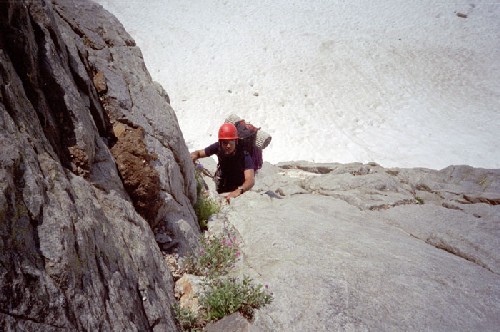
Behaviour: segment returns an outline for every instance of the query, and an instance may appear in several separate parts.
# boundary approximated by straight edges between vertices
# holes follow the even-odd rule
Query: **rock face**
[[[424,169],[386,169],[375,164],[326,164],[292,163],[275,167],[268,165],[259,173],[254,189],[233,201],[210,227],[215,228],[219,222],[228,222],[236,227],[242,242],[243,259],[240,263],[240,273],[250,275],[259,283],[267,284],[274,293],[274,302],[257,313],[253,328],[262,331],[430,331],[497,331],[500,324],[500,170],[477,169],[466,166],[451,166],[440,171]]]
[[[140,51],[118,21],[98,5],[86,0],[0,1],[0,331],[74,330],[97,331],[176,331],[171,305],[174,300],[172,279],[156,243],[152,228],[164,226],[178,244],[178,251],[185,252],[197,242],[199,231],[192,207],[196,194],[192,163],[167,95],[160,86],[152,81],[145,67]]]

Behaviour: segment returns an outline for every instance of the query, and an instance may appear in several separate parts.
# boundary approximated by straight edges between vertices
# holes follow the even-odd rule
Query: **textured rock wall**
[[[165,225],[177,242],[179,251],[187,251],[196,242],[199,232],[192,206],[196,194],[192,163],[167,95],[149,76],[140,51],[118,21],[99,6],[87,0],[22,0],[0,1],[0,326],[0,330],[12,331],[16,330],[169,331],[176,330],[171,309],[173,299],[172,280],[154,238],[152,228]]]

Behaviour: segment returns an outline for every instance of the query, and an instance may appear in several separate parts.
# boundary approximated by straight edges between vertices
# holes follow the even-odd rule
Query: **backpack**
[[[233,123],[238,131],[238,138],[239,136],[238,145],[251,156],[254,163],[254,171],[256,172],[262,167],[263,161],[262,150],[266,148],[270,144],[272,137],[267,133],[261,130],[260,127],[256,127],[235,115],[231,114],[225,121],[227,123]]]

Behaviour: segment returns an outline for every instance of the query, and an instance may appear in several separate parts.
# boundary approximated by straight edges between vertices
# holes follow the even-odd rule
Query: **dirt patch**
[[[108,89],[107,86],[104,74],[100,71],[96,72],[93,77],[93,82],[96,89],[99,95],[102,95],[107,92]]]
[[[119,172],[126,190],[130,196],[136,209],[140,215],[146,219],[152,228],[156,226],[156,216],[161,205],[160,192],[159,175],[155,169],[150,165],[150,162],[157,159],[157,155],[149,153],[144,142],[144,128],[129,123],[115,122],[113,125],[113,131],[117,139],[117,141],[110,150],[116,161]]]
[[[90,174],[90,170],[89,161],[86,153],[81,149],[75,146],[73,146],[68,148],[71,161],[71,165],[73,173],[88,179]]]

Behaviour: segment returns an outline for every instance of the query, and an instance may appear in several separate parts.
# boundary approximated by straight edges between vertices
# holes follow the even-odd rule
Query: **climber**
[[[227,201],[231,199],[239,196],[252,188],[255,182],[255,177],[253,160],[249,153],[242,148],[238,143],[239,140],[237,128],[231,123],[224,123],[220,128],[218,132],[218,141],[202,150],[197,150],[191,153],[191,157],[194,163],[197,159],[211,156],[216,154],[218,158],[218,164],[215,179],[218,193],[224,195]]]

